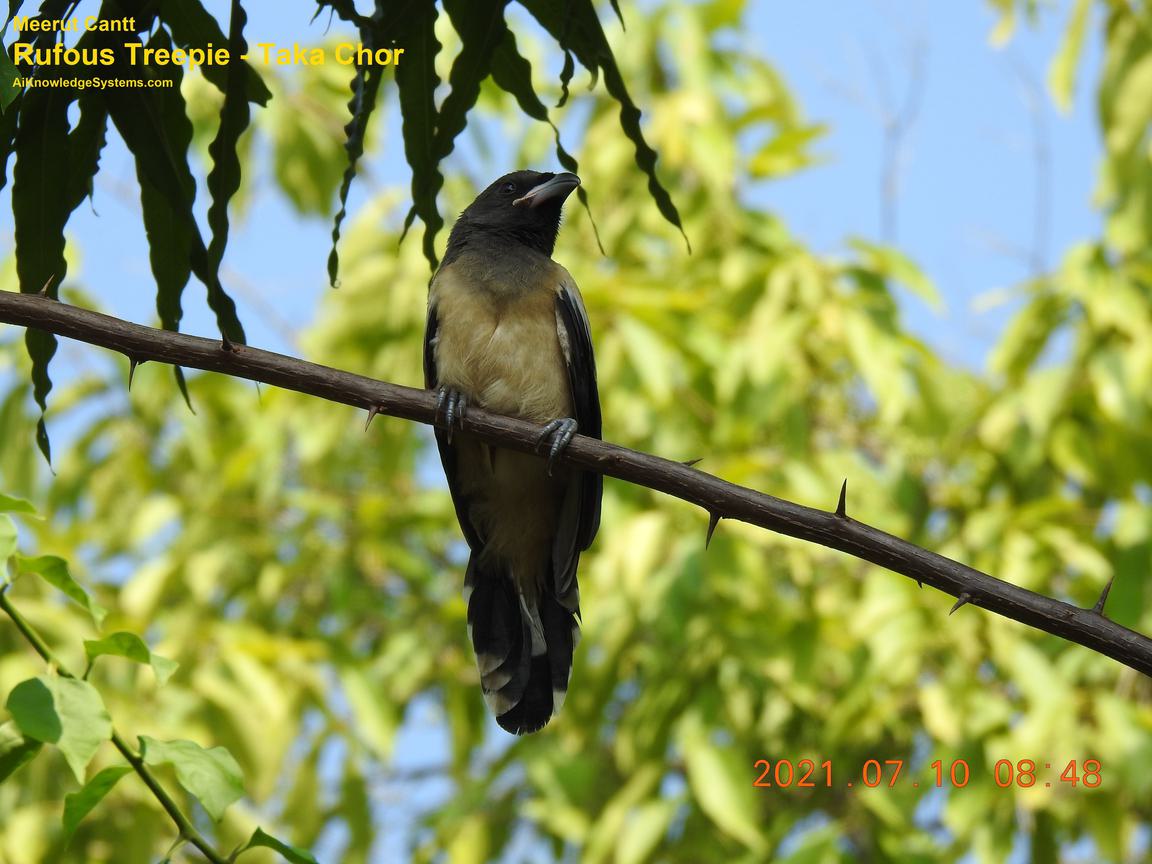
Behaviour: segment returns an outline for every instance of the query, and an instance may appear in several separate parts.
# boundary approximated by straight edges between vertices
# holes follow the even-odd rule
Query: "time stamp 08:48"
[[[926,772],[918,772],[918,777],[906,770],[902,759],[867,759],[853,777],[838,776],[831,759],[818,762],[809,758],[797,761],[757,759],[753,766],[757,773],[752,785],[758,788],[808,788],[842,786],[875,788],[909,784],[913,787],[965,787],[973,778],[968,762],[960,758],[949,762],[938,759],[928,764]],[[1095,788],[1101,785],[1101,764],[1097,759],[1070,760],[1065,763],[1038,762],[1031,759],[1010,760],[1000,759],[994,764],[991,779],[999,788],[1040,786],[1049,788],[1054,786]]]

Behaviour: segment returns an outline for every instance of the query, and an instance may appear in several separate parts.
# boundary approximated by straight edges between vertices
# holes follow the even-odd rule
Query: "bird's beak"
[[[526,205],[533,208],[551,200],[558,199],[562,202],[581,182],[579,177],[572,173],[565,172],[556,175],[533,188],[523,196],[513,201],[513,206]]]

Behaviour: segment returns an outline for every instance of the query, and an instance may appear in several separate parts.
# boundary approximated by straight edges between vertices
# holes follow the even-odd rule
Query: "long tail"
[[[533,608],[517,590],[511,575],[498,564],[480,562],[474,553],[469,560],[465,583],[469,632],[475,652],[485,699],[501,727],[512,734],[523,734],[538,731],[560,710],[567,692],[574,648],[579,636],[574,578],[569,609],[546,588],[540,591]],[[550,578],[545,585],[554,584]]]

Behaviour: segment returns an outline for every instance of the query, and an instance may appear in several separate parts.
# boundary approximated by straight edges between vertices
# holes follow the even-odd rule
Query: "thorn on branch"
[[[139,360],[131,355],[128,357],[130,365],[128,380],[128,390],[131,391],[135,372],[137,367],[147,361]]]
[[[847,479],[845,478],[842,484],[836,509],[835,515],[840,518],[846,518],[846,491]]]
[[[1103,611],[1111,588],[1115,577],[1113,575],[1105,586],[1096,603],[1092,608],[1092,611],[1103,616]]]
[[[54,282],[56,278],[56,274],[52,274],[46,281],[38,293],[41,297],[50,297],[49,292],[50,287]]]
[[[682,464],[688,467],[693,467],[702,461],[702,457],[698,458],[683,461]]]
[[[368,408],[368,415],[364,429],[367,431],[372,421],[377,415],[381,413],[379,406],[374,404]]]
[[[970,603],[972,600],[972,596],[966,592],[962,592],[959,596],[956,602],[950,610],[948,614],[950,616],[963,606]]]
[[[718,513],[714,511],[709,511],[709,521],[706,539],[706,550],[709,546],[716,528],[717,527],[722,516]]]

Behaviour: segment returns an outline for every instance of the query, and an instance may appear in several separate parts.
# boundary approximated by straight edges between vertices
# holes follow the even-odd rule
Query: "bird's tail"
[[[518,591],[510,573],[498,563],[480,563],[474,553],[469,560],[465,583],[469,632],[477,660],[484,697],[501,727],[515,735],[539,731],[560,709],[566,695],[574,648],[579,636],[573,579],[571,609],[561,602],[545,587],[533,604]]]

